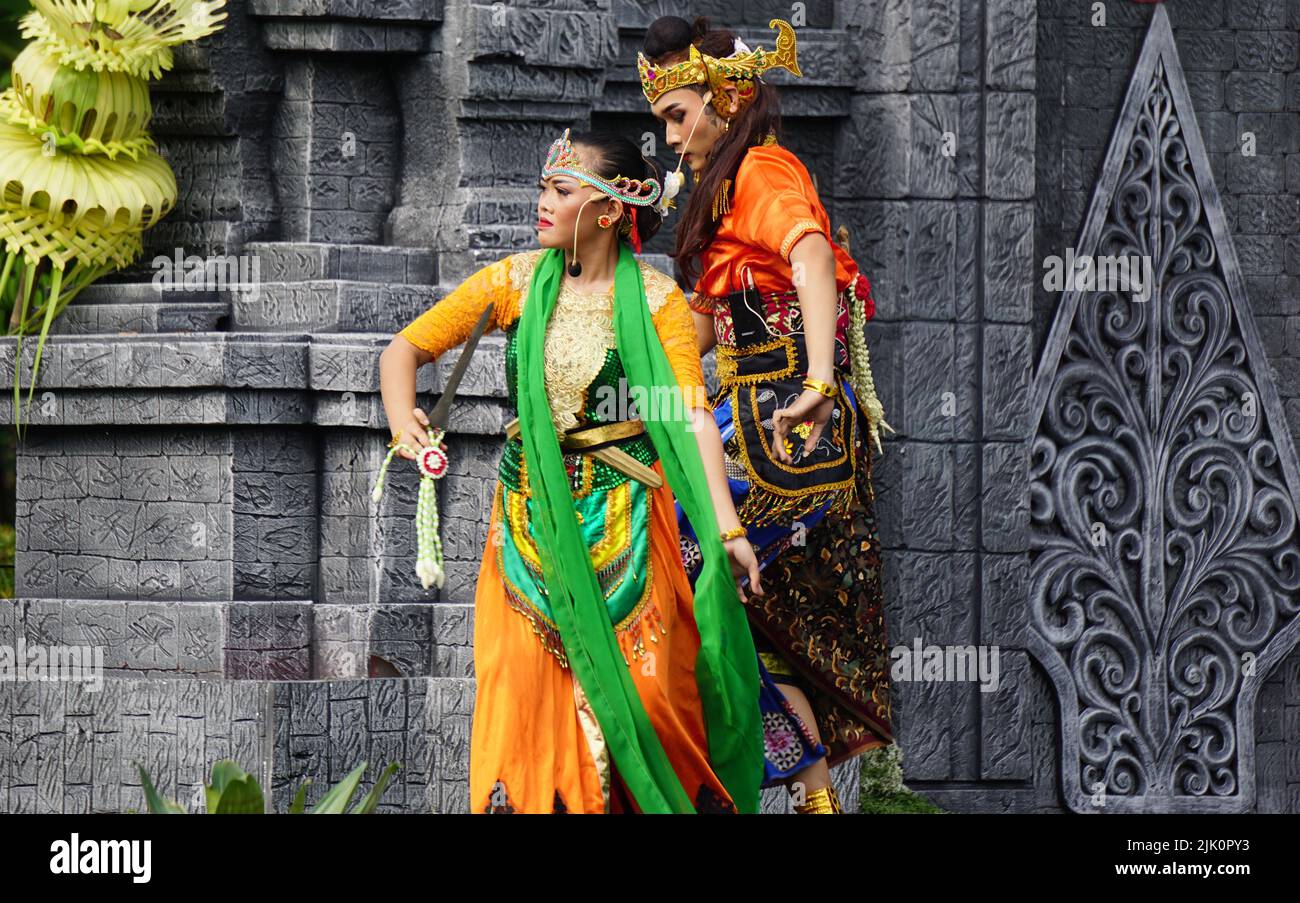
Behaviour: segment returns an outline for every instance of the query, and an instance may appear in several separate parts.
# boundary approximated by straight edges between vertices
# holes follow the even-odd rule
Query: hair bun
[[[701,38],[710,33],[710,23],[707,16],[697,16],[692,23],[692,31],[695,38]]]
[[[643,51],[652,61],[666,55],[686,52],[697,36],[692,24],[685,19],[677,16],[661,16],[648,27],[643,45]]]

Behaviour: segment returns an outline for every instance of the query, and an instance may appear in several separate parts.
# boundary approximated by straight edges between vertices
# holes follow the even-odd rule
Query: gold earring
[[[609,229],[614,222],[608,214],[601,214],[597,220],[598,226],[603,229]]]

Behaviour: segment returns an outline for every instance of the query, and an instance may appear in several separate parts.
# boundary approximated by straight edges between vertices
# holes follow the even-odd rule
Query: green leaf
[[[400,768],[399,764],[394,762],[389,764],[364,799],[359,802],[351,811],[350,814],[372,814],[376,807],[392,775]]]
[[[264,798],[260,786],[255,779],[231,759],[223,759],[213,764],[211,782],[207,789],[207,812],[215,814],[240,813],[244,812],[261,813],[265,811]]]
[[[214,763],[211,774],[210,787],[218,793],[222,792],[229,783],[240,780],[248,776],[248,772],[241,768],[233,759],[222,759]]]
[[[19,279],[10,280],[10,275],[13,269],[18,254],[10,253],[4,256],[4,265],[0,272],[0,318],[7,323],[12,312],[13,301],[16,297]]]
[[[152,814],[186,814],[186,810],[176,802],[165,798],[158,793],[145,769],[137,761],[136,766],[139,773],[144,790],[148,812]]]
[[[46,295],[46,308],[38,339],[29,388],[27,402],[29,410],[39,372],[43,350],[56,310],[63,273],[62,268],[53,267],[51,282]]]
[[[336,785],[328,791],[320,801],[311,809],[309,814],[343,814],[358,786],[368,763],[364,761]]]
[[[312,780],[308,777],[299,788],[289,809],[289,814],[302,814],[305,808],[306,797],[308,788],[312,784]]]
[[[213,814],[261,814],[265,812],[264,797],[259,784],[250,774],[241,779],[228,782],[220,793],[220,797],[216,808],[209,811]]]
[[[15,427],[20,439],[24,438],[21,428],[21,388],[22,356],[22,335],[19,331],[16,342],[13,408],[14,406]],[[21,304],[19,316],[20,323],[26,319],[29,302],[32,293],[35,275],[35,267],[23,260],[23,287],[21,291]]]

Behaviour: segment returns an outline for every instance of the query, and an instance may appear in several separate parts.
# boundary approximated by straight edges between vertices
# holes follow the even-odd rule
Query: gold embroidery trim
[[[528,621],[544,650],[556,658],[561,668],[568,671],[569,663],[559,633],[558,626],[550,619],[527,603],[525,594],[507,576],[504,561],[504,540],[496,543],[489,535],[489,544],[494,544],[498,572],[506,589],[506,600],[509,607]],[[503,488],[499,482],[493,512],[493,530],[508,530],[501,498]]]
[[[509,276],[512,288],[520,295],[519,308],[522,313],[523,300],[527,295],[533,271],[544,249],[525,252],[512,255],[510,259]]]
[[[613,326],[613,290],[602,293],[579,293],[562,284],[546,334],[544,350],[544,369],[546,389],[557,433],[566,433],[579,425],[579,415],[584,411],[587,389],[605,366],[608,350],[617,346]]]
[[[528,604],[526,594],[510,580],[506,573],[504,558],[504,541],[494,544],[498,572],[506,589],[506,600],[510,608],[528,620],[542,647],[556,658],[561,668],[569,670],[570,666],[559,633],[558,625],[551,619]],[[645,581],[643,589],[635,605],[613,628],[615,634],[630,634],[632,630],[639,627],[652,596],[654,573],[652,539],[648,538]],[[509,530],[502,496],[504,487],[498,483],[493,503],[492,529]],[[653,492],[646,491],[647,530],[653,531]],[[536,569],[521,551],[525,566],[541,580],[540,560]],[[631,525],[631,504],[625,506],[626,528],[630,537]],[[638,637],[633,644],[635,652],[645,653],[643,641]],[[652,642],[659,642],[652,625],[651,632]],[[660,617],[660,632],[666,634]],[[531,542],[531,536],[525,528],[524,533]],[[494,540],[489,536],[489,546]],[[583,456],[589,463],[591,458]],[[612,590],[605,597],[612,595]]]
[[[763,652],[758,652],[759,657],[766,670],[770,672],[773,677],[784,676],[791,676],[795,674],[792,666],[787,663],[785,659],[775,653]]]
[[[602,537],[588,549],[592,565],[598,577],[620,558],[620,553],[625,552],[627,556],[626,563],[622,569],[625,575],[632,572],[631,564],[633,551],[631,488],[632,481],[626,481],[608,491],[604,505],[604,531]],[[605,600],[611,598],[621,584],[621,580],[613,583],[604,593]]]
[[[680,286],[669,276],[656,269],[643,261],[639,261],[646,298],[646,302],[652,315],[657,314],[667,301],[670,294]]]
[[[610,757],[608,747],[588,699],[575,675],[572,680],[575,705],[578,719],[598,774],[604,809],[608,813],[610,796]]]
[[[795,342],[789,336],[779,335],[770,341],[737,349],[733,346],[718,345],[716,349],[717,373],[720,384],[728,387],[763,382],[793,375],[797,367],[797,354]],[[788,363],[780,369],[741,376],[737,375],[737,360],[778,349],[784,349]]]
[[[787,233],[780,247],[780,255],[782,259],[788,262],[792,248],[796,241],[809,231],[822,232],[822,226],[814,220],[808,219],[801,219],[795,223]]]
[[[651,555],[647,554],[645,581],[642,593],[632,610],[613,627],[616,634],[630,633],[639,623],[651,598],[651,591],[653,583],[653,563]],[[629,567],[629,577],[634,576],[630,574],[630,564]]]
[[[645,584],[641,595],[636,604],[629,613],[614,626],[615,634],[627,631],[636,626],[650,598],[653,579],[653,551],[648,540],[647,550]],[[652,531],[653,503],[653,492],[646,490],[647,529]],[[630,530],[631,510],[630,503],[627,507]],[[629,562],[629,573],[632,578],[636,577],[631,572],[631,566]]]
[[[590,495],[593,491],[595,470],[595,459],[589,455],[579,452],[575,452],[570,455],[578,457],[577,466],[581,470],[580,486],[575,488],[571,485],[574,500],[582,499]],[[566,455],[566,459],[571,456]]]

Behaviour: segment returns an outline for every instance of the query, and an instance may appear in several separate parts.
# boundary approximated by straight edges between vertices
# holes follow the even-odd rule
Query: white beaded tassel
[[[442,548],[434,478],[423,475],[419,488],[416,518],[417,540],[417,554],[416,571],[425,590],[435,583],[440,590],[443,586],[445,577]]]
[[[446,457],[441,455],[433,455],[435,467],[431,471],[424,461],[428,454],[441,446],[444,431],[438,430],[430,434],[432,449],[413,449],[403,443],[395,443],[382,463],[377,480],[372,490],[372,499],[377,503],[381,498],[389,464],[399,449],[404,449],[416,456],[422,475],[418,491],[415,522],[417,543],[416,573],[424,589],[435,585],[441,590],[445,580],[444,560],[440,535],[440,524],[437,507],[436,482],[446,473]]]

